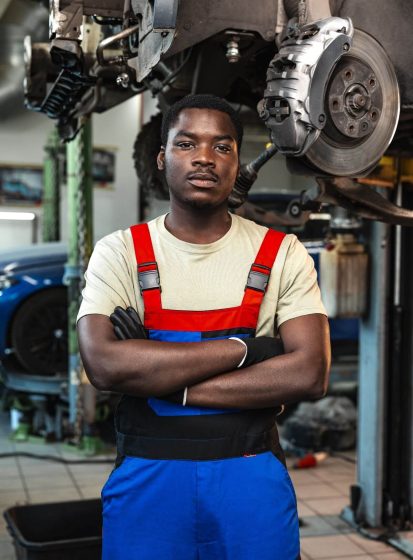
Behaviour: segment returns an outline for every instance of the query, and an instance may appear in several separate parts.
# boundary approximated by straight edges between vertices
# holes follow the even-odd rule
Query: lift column
[[[60,141],[57,130],[55,126],[49,135],[44,149],[46,154],[43,167],[44,173],[43,213],[42,224],[42,238],[43,242],[60,241],[60,174],[59,163]]]
[[[69,354],[69,418],[74,428],[75,442],[80,443],[82,428],[82,401],[79,389],[80,385],[80,376],[82,369],[79,353],[76,332],[76,319],[80,302],[81,294],[84,284],[84,275],[92,250],[93,236],[92,213],[92,131],[91,120],[87,119],[75,138],[67,144],[68,209],[69,244],[68,251],[68,261],[65,268],[65,282],[68,287],[68,332]]]
[[[360,527],[381,529],[383,539],[409,557],[413,559],[413,544],[403,537],[403,531],[410,528],[413,520],[412,504],[413,500],[413,366],[413,302],[412,298],[413,280],[412,252],[413,248],[413,227],[383,225],[377,222],[371,225],[369,243],[372,252],[369,297],[369,315],[361,322],[360,345],[358,455],[357,491],[357,499],[352,500],[352,510],[345,510],[344,516]],[[413,198],[411,189],[406,189],[400,174],[395,186],[395,202],[398,206],[412,208]]]

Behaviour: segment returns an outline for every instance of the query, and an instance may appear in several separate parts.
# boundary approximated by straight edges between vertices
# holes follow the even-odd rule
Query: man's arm
[[[100,390],[107,390],[139,396],[162,396],[178,391],[189,385],[194,385],[212,377],[235,369],[244,356],[245,348],[238,340],[221,340],[192,343],[174,343],[149,340],[118,340],[108,316],[96,314],[83,316],[78,322],[78,332],[80,351],[86,372],[92,384]]]
[[[217,407],[260,408],[301,400],[321,397],[326,389],[330,362],[330,349],[327,318],[323,315],[313,314],[286,321],[280,328],[286,354],[240,370],[233,371],[243,355],[243,349],[237,341],[225,340],[196,343],[173,343],[143,340],[118,341],[113,331],[113,326],[105,315],[87,315],[78,322],[80,348],[85,368],[91,381],[97,388],[142,396],[163,396],[189,386],[187,403],[194,406]]]
[[[320,398],[326,393],[330,366],[330,347],[328,322],[326,316],[319,314],[311,314],[285,321],[280,327],[280,333],[284,346],[285,354],[261,362],[245,369],[219,375],[189,388],[187,395],[187,404],[194,406],[244,408],[252,409],[270,407],[302,400]]]

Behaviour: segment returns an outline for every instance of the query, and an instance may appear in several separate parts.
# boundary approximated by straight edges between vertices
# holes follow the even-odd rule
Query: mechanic
[[[297,560],[299,556],[299,530],[295,495],[278,440],[275,418],[284,404],[325,395],[330,359],[328,324],[320,296],[312,259],[296,237],[270,230],[228,212],[228,200],[239,169],[239,154],[243,131],[238,115],[226,101],[211,95],[191,95],[174,104],[163,116],[162,143],[156,164],[164,173],[170,192],[170,212],[153,220],[109,235],[97,243],[89,264],[78,321],[79,341],[83,364],[94,387],[123,394],[116,413],[118,455],[115,468],[103,488],[103,560],[127,560]]]

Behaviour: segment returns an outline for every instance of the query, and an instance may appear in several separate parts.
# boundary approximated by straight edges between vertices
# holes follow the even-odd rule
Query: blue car
[[[47,243],[0,253],[0,360],[12,360],[14,364],[33,374],[50,375],[67,371],[67,294],[62,282],[64,264],[67,259],[67,251],[65,245],[58,243]]]

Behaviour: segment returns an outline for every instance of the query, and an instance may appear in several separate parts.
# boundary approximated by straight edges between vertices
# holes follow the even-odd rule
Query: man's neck
[[[206,244],[214,242],[218,240],[228,232],[231,226],[232,220],[226,205],[222,207],[214,208],[189,208],[171,203],[171,210],[166,217],[165,222],[166,229],[173,235],[179,239],[186,242],[200,244]]]

